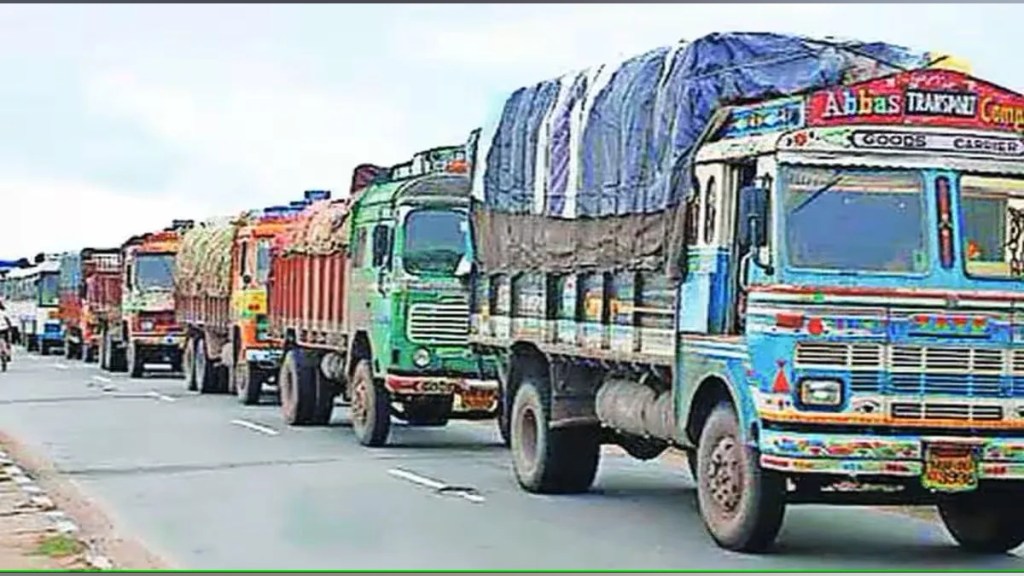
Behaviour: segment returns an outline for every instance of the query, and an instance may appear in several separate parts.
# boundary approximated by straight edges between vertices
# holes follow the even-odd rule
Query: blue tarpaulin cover
[[[691,188],[690,161],[694,148],[718,108],[726,105],[798,94],[832,85],[860,81],[927,65],[927,55],[889,44],[819,40],[773,33],[717,33],[674,46],[658,48],[615,65],[601,66],[515,90],[507,99],[489,140],[481,140],[480,175],[473,191],[489,214],[531,215],[544,221],[644,216],[645,228],[652,226],[650,216],[678,207]],[[564,268],[569,251],[596,266],[629,266],[639,260],[663,264],[665,230],[655,235],[663,238],[656,247],[648,240],[612,250],[615,256],[579,254],[582,240],[563,239],[572,246],[554,246],[555,254],[535,254],[525,259],[513,257],[508,250],[488,250],[491,241],[541,246],[562,240],[550,234],[517,225],[509,238],[481,238],[483,263],[496,268]],[[543,240],[522,235],[547,235]],[[632,233],[620,224],[617,232]]]

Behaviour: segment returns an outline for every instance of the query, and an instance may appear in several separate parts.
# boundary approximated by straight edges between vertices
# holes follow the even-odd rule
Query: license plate
[[[956,492],[969,491],[978,487],[978,470],[976,454],[973,448],[968,446],[931,445],[926,448],[925,457],[925,466],[922,483],[925,488],[943,492]]]
[[[486,393],[479,393],[475,394],[462,394],[460,399],[463,407],[467,410],[487,410],[492,406],[494,397],[492,394]]]

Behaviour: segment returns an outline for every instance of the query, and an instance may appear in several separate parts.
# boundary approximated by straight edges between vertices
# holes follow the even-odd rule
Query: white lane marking
[[[53,364],[53,367],[59,370],[69,370],[69,366],[68,366],[64,364],[57,363]]]
[[[109,383],[113,380],[109,378],[104,376],[97,375],[93,375],[92,380],[103,383]]]
[[[435,490],[439,490],[447,486],[444,483],[410,472],[400,469],[394,468],[388,470],[388,473],[396,477],[405,479],[415,483]]]
[[[172,402],[170,403],[177,402],[175,398],[162,394],[155,390],[153,390],[148,394],[152,397],[165,402]]]
[[[272,436],[280,434],[277,430],[255,423],[239,419],[231,420],[230,423]]]
[[[477,503],[483,503],[486,498],[472,492],[472,489],[449,485],[437,480],[433,479],[405,470],[397,468],[388,469],[389,474],[429,488],[439,493],[443,493],[447,492],[472,502]]]

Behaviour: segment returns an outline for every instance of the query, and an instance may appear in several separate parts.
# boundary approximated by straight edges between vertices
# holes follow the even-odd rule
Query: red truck
[[[121,288],[120,283],[121,257],[119,249],[103,249],[87,248],[78,253],[66,253],[61,257],[59,287],[59,316],[63,325],[65,337],[64,347],[65,357],[69,359],[80,359],[90,363],[97,361],[99,346],[99,326],[109,318],[115,307],[119,305]]]

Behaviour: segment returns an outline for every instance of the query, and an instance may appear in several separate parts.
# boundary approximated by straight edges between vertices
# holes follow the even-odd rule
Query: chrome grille
[[[902,345],[888,346],[878,343],[799,342],[796,348],[794,367],[801,369],[846,371],[850,374],[852,391],[865,393],[885,391],[897,394],[941,394],[961,396],[998,397],[1008,392],[1014,396],[1024,396],[1024,351],[989,348]]]
[[[412,305],[409,310],[407,328],[407,337],[410,342],[420,344],[431,344],[464,345],[468,344],[469,328],[469,307],[467,299],[461,299],[440,303],[427,304],[423,303]]]
[[[890,414],[893,418],[921,420],[959,420],[992,421],[1003,420],[1003,407],[996,405],[970,404],[898,402],[891,405]]]
[[[981,372],[999,374],[1003,372],[1005,351],[1001,349],[986,349],[962,347],[933,347],[900,345],[891,347],[890,365],[893,371],[925,371],[929,373],[976,373]]]

